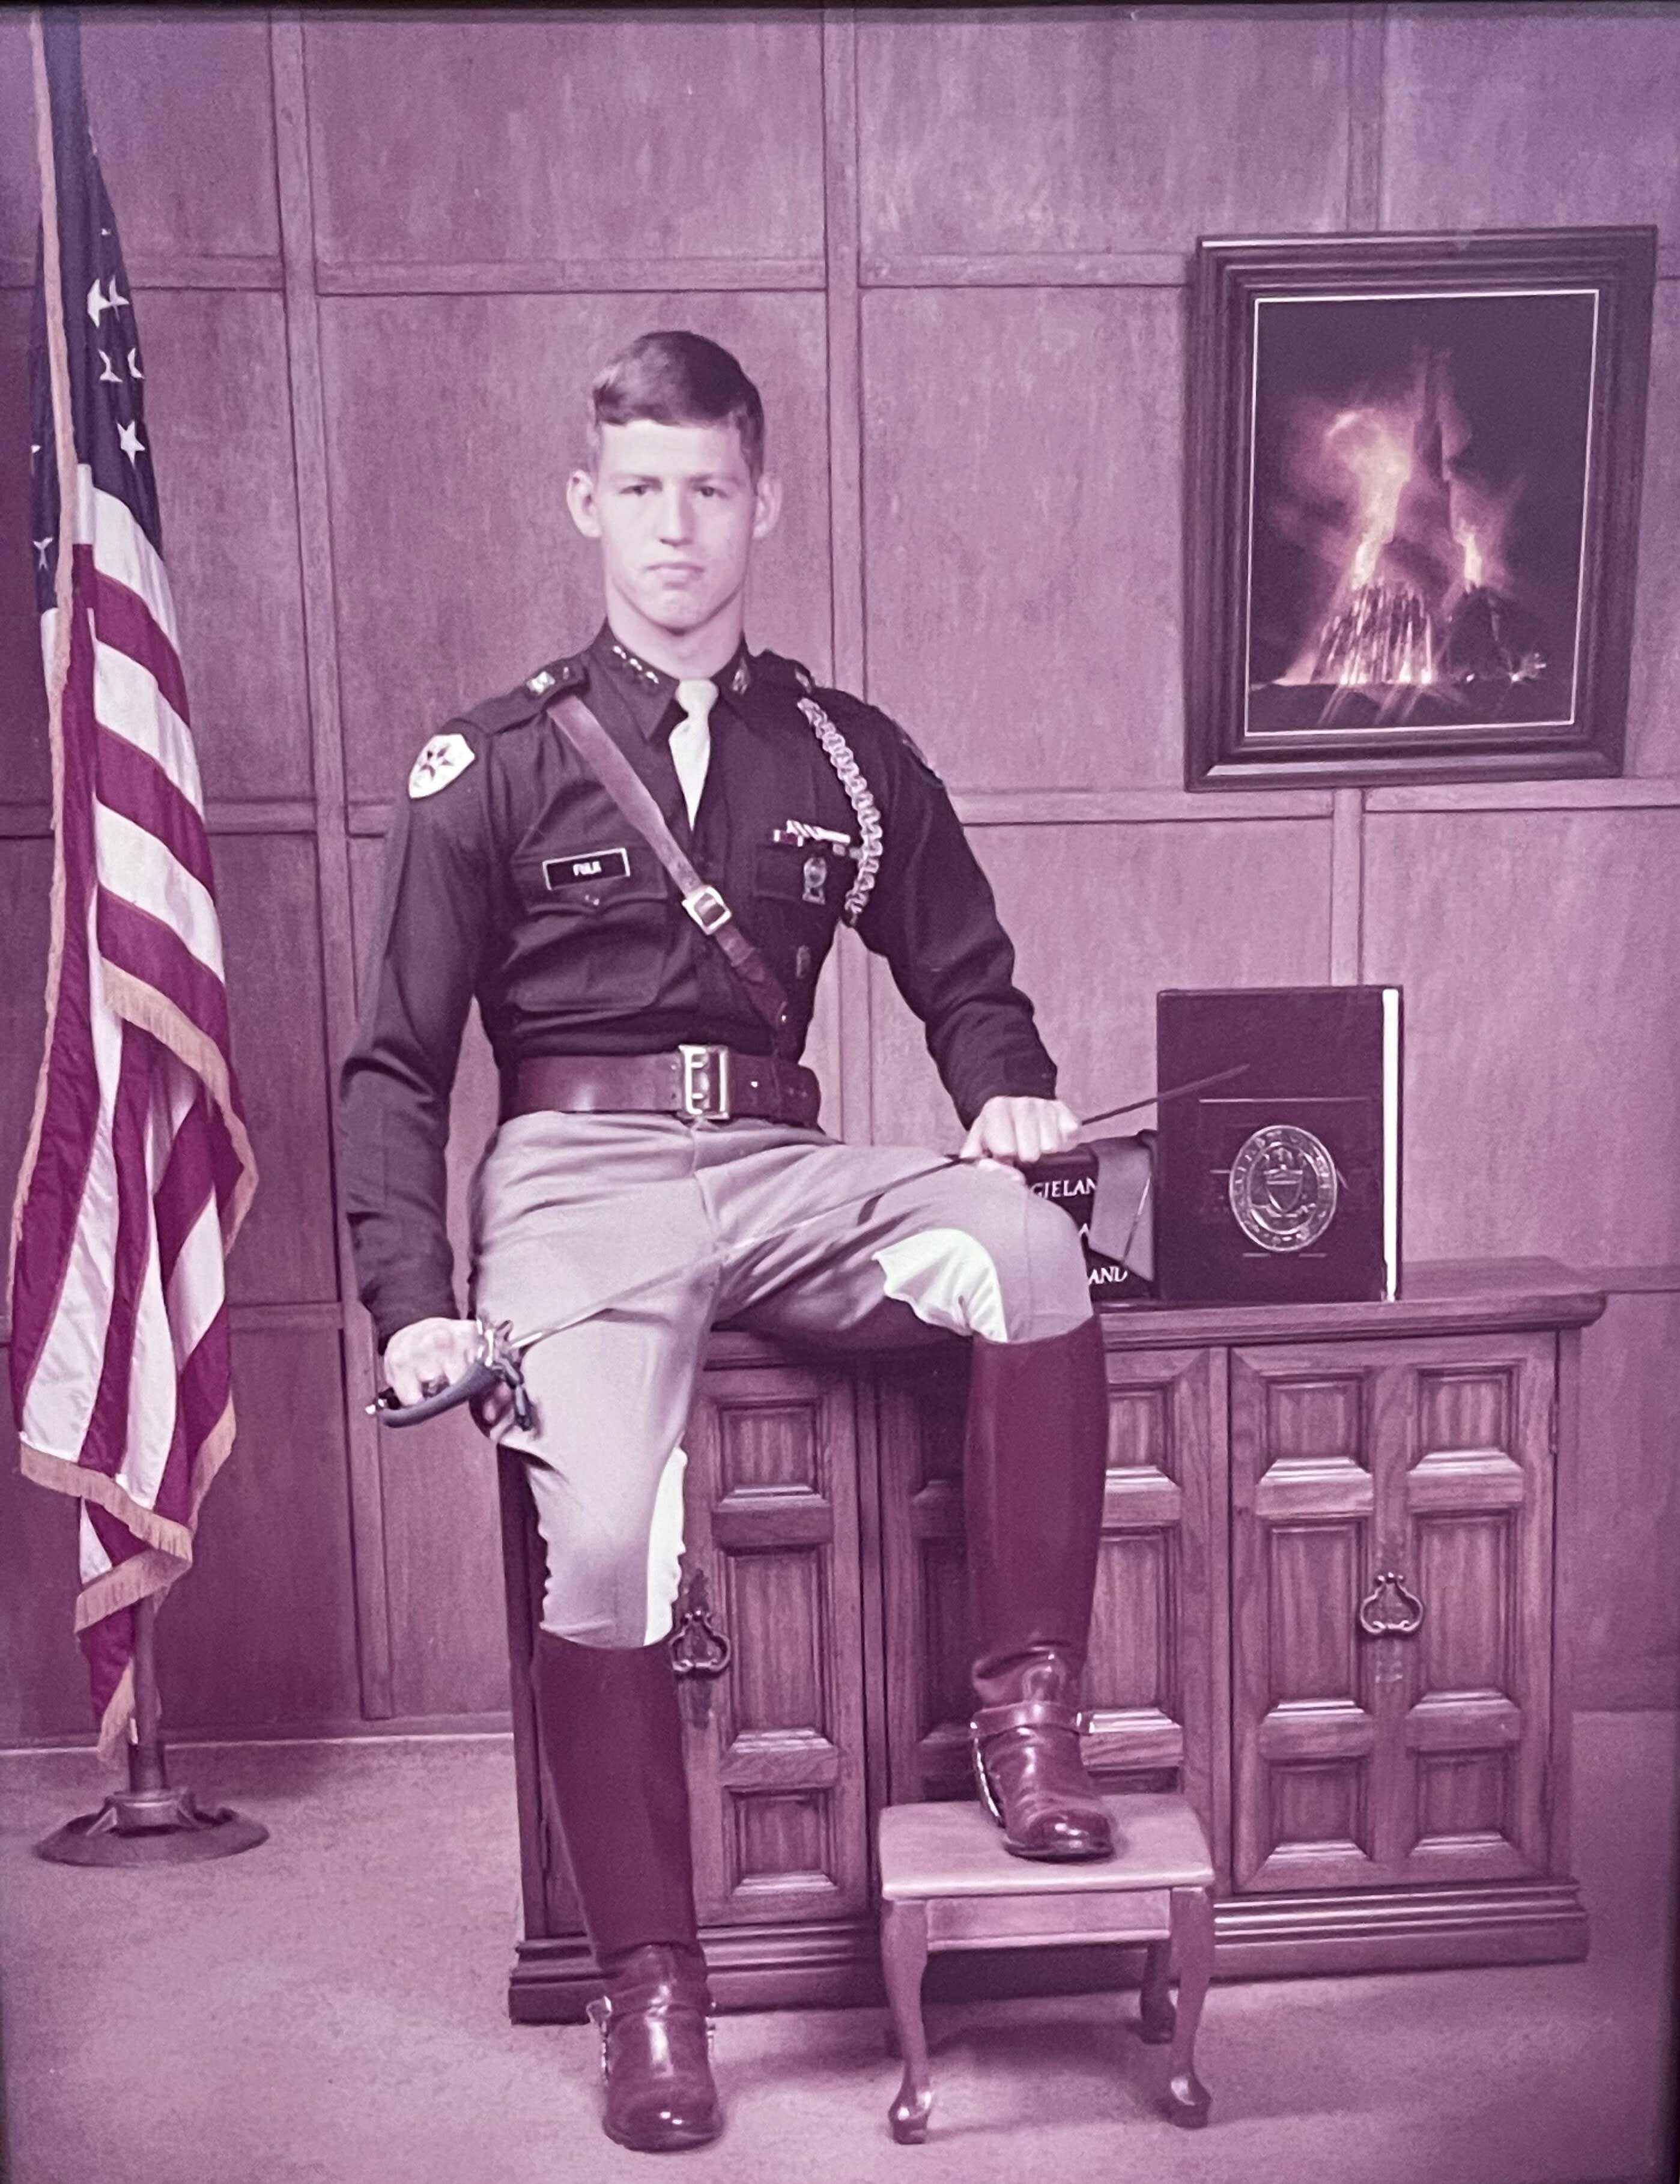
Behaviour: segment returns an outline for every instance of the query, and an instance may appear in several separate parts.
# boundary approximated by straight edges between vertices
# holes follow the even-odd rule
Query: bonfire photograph
[[[1622,766],[1655,252],[1651,229],[1600,228],[1385,236],[1204,239],[1198,245],[1192,298],[1186,779],[1193,788],[1225,782],[1371,783],[1616,773]]]
[[[1248,638],[1249,726],[1262,731],[1338,725],[1573,724],[1599,298],[1590,287],[1549,292],[1260,299],[1254,344],[1251,583]]]

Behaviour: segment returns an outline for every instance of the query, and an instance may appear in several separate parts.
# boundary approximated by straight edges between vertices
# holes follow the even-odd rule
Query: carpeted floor
[[[503,1738],[184,1749],[174,1770],[204,1798],[226,1797],[271,1827],[269,1845],[216,1865],[114,1873],[49,1867],[28,1854],[33,1840],[103,1794],[93,1759],[81,1752],[0,1756],[0,2002],[12,2184],[577,2184],[648,2175],[648,2158],[620,2152],[599,2136],[592,2031],[510,2026],[503,2000],[517,1904],[510,1753]],[[1210,2128],[1186,2135],[1157,2118],[1149,2096],[1164,2057],[1137,2043],[1127,1995],[948,2006],[930,2010],[937,2103],[926,2146],[895,2148],[883,2120],[897,2079],[878,2010],[781,2013],[724,2019],[716,2057],[731,2120],[722,2141],[684,2159],[682,2177],[826,2184],[901,2176],[909,2184],[989,2184],[1031,2174],[1049,2184],[1667,2184],[1673,2176],[1676,1718],[1604,1714],[1577,1723],[1578,1863],[1593,1921],[1594,1952],[1584,1964],[1216,1986],[1204,2016],[1198,2062],[1215,2101]]]

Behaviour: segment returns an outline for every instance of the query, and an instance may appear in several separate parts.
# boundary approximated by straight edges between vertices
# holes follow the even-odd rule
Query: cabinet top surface
[[[1399,1299],[1350,1303],[1198,1306],[1139,1305],[1107,1308],[1100,1314],[1108,1347],[1157,1346],[1165,1343],[1210,1343],[1417,1335],[1443,1333],[1581,1327],[1599,1318],[1606,1299],[1586,1278],[1548,1258],[1499,1260],[1421,1262],[1405,1266]]]

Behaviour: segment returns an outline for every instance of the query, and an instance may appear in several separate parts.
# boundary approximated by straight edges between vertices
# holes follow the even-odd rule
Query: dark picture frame
[[[1467,233],[1201,240],[1195,253],[1191,291],[1187,601],[1187,787],[1341,785],[1615,775],[1622,766],[1656,242],[1653,226]]]

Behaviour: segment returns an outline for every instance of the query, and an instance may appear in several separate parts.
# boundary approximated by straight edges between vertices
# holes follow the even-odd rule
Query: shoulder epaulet
[[[943,780],[931,761],[916,742],[898,722],[887,716],[882,716],[891,730],[923,772],[943,786]]]
[[[751,663],[754,675],[772,683],[796,688],[807,694],[816,688],[814,677],[802,662],[767,649],[753,655]]]
[[[848,722],[871,716],[905,749],[919,767],[937,783],[942,778],[913,738],[893,718],[838,689],[830,692],[824,702],[837,701],[837,709]],[[811,695],[817,687],[810,672],[800,661],[766,650],[753,656],[754,673],[769,682],[798,689],[802,694]]]
[[[531,721],[561,691],[582,689],[587,683],[587,671],[581,658],[569,655],[539,668],[511,691],[483,702],[460,716],[464,724],[488,734],[495,734]]]

